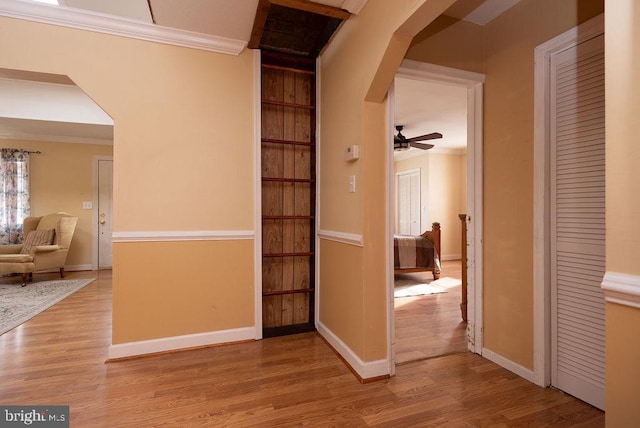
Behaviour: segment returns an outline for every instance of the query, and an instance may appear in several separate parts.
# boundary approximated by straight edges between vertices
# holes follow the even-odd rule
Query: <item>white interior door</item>
[[[97,163],[98,169],[98,231],[98,269],[107,269],[112,267],[112,193],[113,171],[113,161],[100,159]]]
[[[411,235],[415,236],[420,235],[421,231],[420,218],[420,196],[421,192],[420,181],[420,170],[414,170],[405,172],[398,173],[398,233],[404,235]]]
[[[604,409],[605,385],[605,311],[604,296],[600,286],[605,272],[605,153],[604,36],[601,35],[551,56],[551,112],[550,159],[551,209],[550,247],[552,337],[552,385],[599,408]]]

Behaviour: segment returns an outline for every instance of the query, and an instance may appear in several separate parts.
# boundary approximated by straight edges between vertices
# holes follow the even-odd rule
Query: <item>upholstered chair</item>
[[[22,286],[26,285],[27,281],[32,279],[33,272],[55,269],[59,269],[60,275],[64,279],[64,268],[73,235],[78,218],[63,212],[60,212],[39,217],[27,217],[24,221],[23,228],[24,240],[23,244],[7,245],[0,245],[0,274],[18,273],[22,274]]]

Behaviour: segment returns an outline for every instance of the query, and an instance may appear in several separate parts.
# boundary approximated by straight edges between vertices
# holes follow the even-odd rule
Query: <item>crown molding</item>
[[[0,131],[0,140],[11,140],[34,141],[52,142],[61,143],[94,144],[92,145],[113,145],[113,140],[111,139],[91,137],[84,137],[63,135],[43,134],[38,134],[25,132],[5,133]]]
[[[342,6],[343,9],[348,10],[350,13],[358,15],[362,9],[367,2],[367,0],[345,0]]]
[[[396,74],[397,77],[420,80],[429,81],[436,79],[438,82],[447,83],[470,87],[474,86],[479,83],[484,83],[485,79],[485,74],[474,72],[428,63],[406,59],[402,62]]]
[[[129,38],[226,54],[239,55],[247,45],[245,41],[180,30],[94,12],[59,6],[16,0],[0,0],[0,16],[20,19],[107,34]]]

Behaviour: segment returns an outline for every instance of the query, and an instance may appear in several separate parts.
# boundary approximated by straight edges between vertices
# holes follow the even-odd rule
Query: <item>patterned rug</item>
[[[45,281],[29,283],[26,287],[21,287],[20,283],[4,284],[0,284],[0,335],[18,326],[82,288],[95,280],[95,278],[88,279],[74,279]]]
[[[427,283],[423,283],[412,279],[396,279],[394,285],[394,298],[409,297],[442,293],[446,293],[448,288],[461,284],[461,281],[453,278],[444,277],[437,280],[433,280]]]

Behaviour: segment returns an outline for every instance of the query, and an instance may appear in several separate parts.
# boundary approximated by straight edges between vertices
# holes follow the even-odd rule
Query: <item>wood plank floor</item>
[[[0,405],[70,405],[71,427],[201,427],[343,426],[354,427],[367,426],[524,427],[559,426],[604,427],[604,413],[557,390],[540,388],[477,355],[462,353],[400,365],[394,378],[362,385],[316,333],[305,334],[154,356],[105,364],[111,337],[111,272],[71,272],[68,277],[98,277],[94,282],[17,328],[0,337]],[[36,280],[46,279],[37,274]]]
[[[466,322],[462,321],[460,308],[461,296],[461,284],[446,289],[446,293],[394,299],[395,313],[395,346],[396,364],[402,364],[412,361],[459,352],[467,352]],[[445,277],[461,281],[461,261],[442,261],[441,266],[441,282]],[[421,282],[431,282],[433,278],[430,272],[415,273],[396,275],[396,279],[410,279]]]

